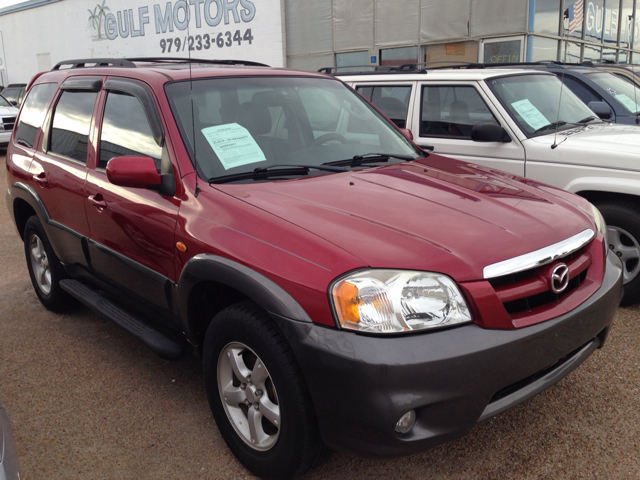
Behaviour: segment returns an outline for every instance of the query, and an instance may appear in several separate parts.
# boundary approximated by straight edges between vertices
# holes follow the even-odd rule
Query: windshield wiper
[[[339,166],[343,165],[348,166],[357,166],[369,163],[375,163],[388,162],[389,158],[394,158],[407,161],[411,161],[416,160],[416,158],[408,155],[381,153],[377,153],[368,153],[360,155],[356,155],[349,159],[335,161],[323,163],[323,165],[332,166],[330,165]]]
[[[590,122],[597,119],[597,117],[593,116],[588,116],[577,122],[575,123],[581,124]]]
[[[319,165],[321,166],[288,164],[278,164],[265,167],[260,167],[248,172],[244,172],[216,177],[208,179],[208,183],[213,184],[218,184],[232,182],[238,180],[266,178],[272,176],[289,176],[306,175],[310,169],[313,169],[332,172],[344,172],[348,169],[343,168]]]
[[[539,128],[533,132],[534,134],[542,131],[556,128],[562,126],[566,125],[568,123],[565,121],[559,121],[557,122],[551,123]]]

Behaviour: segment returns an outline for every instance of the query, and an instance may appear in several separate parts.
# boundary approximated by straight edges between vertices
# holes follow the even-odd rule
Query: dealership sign
[[[140,56],[174,56],[213,59],[233,58],[263,62],[275,66],[284,66],[283,37],[280,0],[180,0],[154,4],[141,4],[132,8],[130,1],[122,0],[110,2],[104,0],[89,11],[89,25],[93,33],[94,49],[96,53],[104,52],[107,56],[135,57]]]

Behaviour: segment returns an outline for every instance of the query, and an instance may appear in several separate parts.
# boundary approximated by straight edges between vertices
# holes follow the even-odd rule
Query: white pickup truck
[[[640,303],[640,127],[605,123],[583,103],[551,72],[515,69],[439,69],[416,72],[342,74],[338,77],[359,92],[400,127],[411,131],[415,143],[440,154],[498,169],[553,185],[585,197],[600,209],[608,225],[608,243],[624,264],[625,303]]]

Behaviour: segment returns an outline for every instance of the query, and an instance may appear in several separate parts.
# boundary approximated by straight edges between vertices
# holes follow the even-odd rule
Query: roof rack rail
[[[351,66],[325,67],[316,70],[320,73],[326,73],[332,75],[339,75],[338,69],[365,69],[367,70],[351,70],[339,74],[342,75],[379,74],[382,73],[395,72],[399,66],[379,65],[353,65]]]
[[[232,59],[202,59],[192,58],[170,57],[137,57],[135,58],[127,58],[126,60],[133,62],[165,63],[173,64],[186,63],[222,65],[238,65],[253,66],[270,67],[270,65],[252,61]]]
[[[257,62],[241,60],[226,60],[204,59],[185,58],[173,57],[139,57],[135,58],[98,58],[88,59],[70,60],[59,62],[51,70],[59,70],[63,67],[74,68],[105,67],[137,68],[135,62],[141,62],[173,64],[186,63],[221,65],[235,65],[258,66],[269,67],[269,65]]]
[[[69,68],[101,67],[116,67],[135,68],[135,64],[127,59],[101,58],[69,60],[57,63],[52,69],[52,71],[59,70],[64,66],[69,66]]]
[[[427,73],[428,70],[443,69],[477,68],[481,68],[479,63],[456,61],[448,61],[437,61],[417,63],[411,63],[403,64],[398,67],[398,71],[410,71],[414,73]],[[419,68],[420,66],[424,66],[423,68]]]

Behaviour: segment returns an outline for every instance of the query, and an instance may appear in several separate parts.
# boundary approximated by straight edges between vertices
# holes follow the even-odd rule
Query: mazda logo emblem
[[[556,266],[551,272],[550,285],[551,290],[555,293],[558,294],[562,292],[567,288],[569,281],[569,269],[566,264],[561,263]]]

